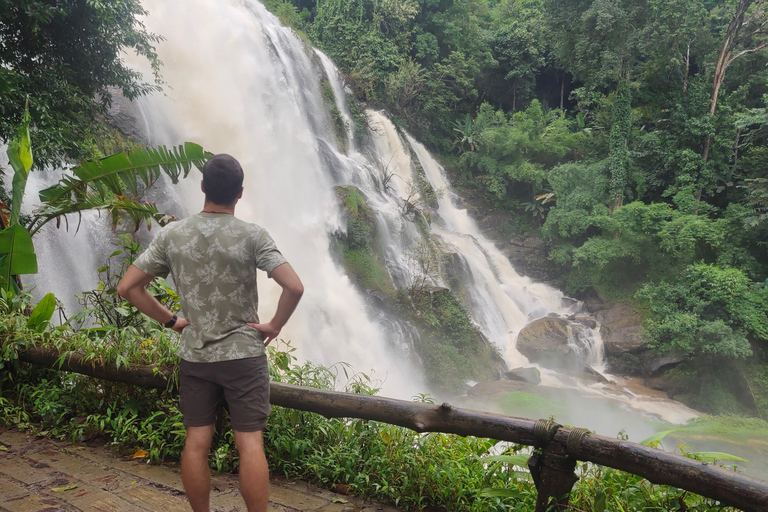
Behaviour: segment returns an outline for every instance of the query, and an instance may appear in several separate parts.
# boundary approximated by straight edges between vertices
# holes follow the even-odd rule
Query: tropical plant
[[[182,178],[186,178],[194,165],[200,170],[212,154],[203,150],[200,145],[189,142],[170,149],[163,146],[156,148],[138,148],[98,160],[83,162],[72,170],[73,176],[64,177],[59,183],[40,192],[41,206],[35,213],[31,225],[31,234],[35,234],[46,224],[67,214],[76,213],[80,216],[83,211],[94,209],[106,210],[110,215],[114,226],[118,223],[121,214],[126,214],[134,224],[134,230],[138,229],[142,221],[155,221],[162,225],[173,219],[157,209],[155,205],[140,199],[144,191],[155,183],[164,172],[175,185]]]
[[[19,223],[21,204],[29,173],[33,163],[29,126],[30,120],[28,109],[25,109],[21,124],[17,130],[16,134],[8,146],[7,152],[11,166],[14,172],[12,184],[12,204],[10,209],[9,226],[0,232],[0,288],[4,290],[11,289],[18,290],[18,283],[11,277],[23,274],[33,274],[37,272],[37,260],[35,255],[30,233],[23,227]]]

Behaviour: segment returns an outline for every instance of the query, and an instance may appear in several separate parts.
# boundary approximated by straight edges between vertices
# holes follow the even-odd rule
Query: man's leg
[[[214,425],[195,427],[186,427],[186,441],[182,456],[181,472],[183,485],[190,505],[194,512],[209,512],[209,502],[211,475],[208,460],[209,452],[214,430]]]
[[[240,458],[240,468],[239,472],[240,486],[240,491],[245,501],[248,512],[266,512],[268,505],[268,497],[269,475],[267,461],[264,453],[262,431],[242,432],[235,430],[235,440]]]

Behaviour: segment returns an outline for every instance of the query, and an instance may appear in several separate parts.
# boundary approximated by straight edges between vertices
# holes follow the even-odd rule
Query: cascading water
[[[145,25],[166,39],[157,45],[168,90],[138,102],[149,143],[172,145],[188,140],[201,143],[206,150],[234,154],[246,170],[245,194],[237,209],[238,216],[266,227],[305,283],[306,292],[299,308],[280,336],[293,341],[301,358],[328,366],[342,361],[383,381],[384,394],[406,398],[425,390],[411,346],[416,333],[412,326],[369,307],[333,258],[328,237],[345,229],[345,221],[332,188],[336,185],[354,185],[360,189],[374,212],[388,270],[397,286],[407,285],[413,271],[409,253],[424,237],[408,211],[414,200],[414,182],[420,167],[433,190],[442,191],[430,230],[442,252],[451,255],[452,269],[464,286],[463,300],[480,330],[500,348],[511,367],[528,364],[513,344],[518,332],[530,320],[551,314],[572,314],[559,291],[518,275],[507,260],[479,230],[466,211],[457,207],[444,171],[423,146],[407,134],[401,134],[381,112],[368,111],[371,141],[364,149],[354,142],[351,117],[336,70],[326,55],[311,50],[255,0],[147,0],[143,3],[150,13]],[[151,199],[168,212],[181,216],[198,211],[204,202],[195,174],[177,186],[154,189]],[[111,235],[103,225],[92,245],[101,247],[99,252],[82,260],[90,248],[65,236],[56,241],[78,269],[96,267],[102,262],[91,260],[109,254]],[[339,148],[319,85],[324,74],[335,94],[338,112],[347,125],[345,150]],[[75,276],[76,284],[64,288],[53,278],[38,275],[39,287],[63,297],[92,286],[95,274],[88,279]],[[274,310],[278,288],[266,280],[261,280],[261,315],[268,316]],[[543,376],[548,384],[563,385],[551,371]],[[41,254],[41,260],[51,261],[57,256]],[[138,70],[146,64],[136,61]]]

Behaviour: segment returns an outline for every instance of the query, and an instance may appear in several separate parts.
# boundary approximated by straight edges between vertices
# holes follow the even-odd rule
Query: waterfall
[[[412,346],[415,328],[370,306],[334,259],[329,238],[347,228],[333,189],[337,184],[358,186],[375,215],[387,270],[397,286],[404,286],[413,275],[411,253],[424,237],[410,211],[420,173],[438,194],[430,229],[439,249],[453,261],[451,272],[463,288],[460,294],[475,324],[499,349],[512,367],[528,363],[515,347],[516,334],[530,320],[551,314],[571,314],[560,291],[518,275],[503,254],[481,233],[466,211],[458,207],[443,169],[417,140],[397,129],[382,112],[367,111],[371,140],[364,146],[354,139],[352,118],[336,68],[324,54],[310,48],[255,0],[145,0],[147,28],[166,38],[157,45],[167,89],[137,102],[148,141],[154,145],[195,141],[213,153],[230,153],[240,160],[246,173],[244,195],[236,210],[239,217],[266,227],[305,283],[305,297],[280,337],[291,340],[300,358],[328,366],[343,362],[382,381],[383,393],[405,398],[426,390]],[[87,220],[99,243],[82,244],[49,228],[44,236],[54,236],[74,268],[96,268],[110,251],[111,234],[96,218]],[[150,198],[163,209],[181,217],[199,211],[204,201],[195,172],[177,186],[155,187]],[[345,147],[339,147],[321,89],[322,78],[327,79],[335,97],[337,111],[346,124]],[[96,277],[73,276],[64,287],[49,276],[36,277],[39,288],[46,282],[60,298],[91,287]],[[268,317],[275,307],[280,288],[264,278],[261,282],[261,316]],[[42,269],[58,256],[41,253]],[[135,69],[146,70],[146,63],[132,57]],[[451,286],[435,275],[433,286]]]
[[[157,46],[166,91],[143,98],[133,106],[150,145],[175,145],[185,141],[197,142],[213,153],[230,153],[240,160],[246,173],[244,195],[237,207],[237,217],[265,226],[306,285],[303,301],[279,337],[291,341],[299,358],[327,366],[343,362],[381,382],[382,394],[406,399],[428,390],[421,374],[421,362],[412,347],[419,332],[407,322],[386,313],[352,283],[334,257],[331,239],[347,229],[334,186],[357,186],[373,212],[387,272],[398,287],[406,286],[413,277],[413,252],[424,239],[424,224],[411,206],[418,201],[416,184],[431,187],[436,193],[426,210],[431,211],[430,238],[443,256],[442,273],[428,277],[432,286],[451,288],[467,308],[473,322],[499,350],[511,367],[530,365],[514,346],[518,333],[529,321],[549,315],[571,316],[575,305],[557,290],[519,275],[504,255],[481,232],[466,210],[461,208],[441,166],[419,141],[395,127],[383,112],[367,110],[368,140],[358,140],[340,75],[330,59],[301,40],[255,0],[143,0],[150,14],[144,22],[148,29],[165,37]],[[69,218],[69,233],[50,224],[34,239],[42,273],[24,280],[35,286],[37,295],[52,291],[71,309],[77,305],[74,295],[95,286],[97,269],[115,248],[115,237],[103,216],[85,214],[78,235],[74,235],[77,218]],[[160,183],[148,190],[148,199],[179,218],[199,211],[203,204],[199,173],[195,172],[175,186]],[[649,402],[645,397],[564,377],[542,368],[542,385],[569,388],[621,402],[634,410],[648,408],[673,418],[679,404]],[[580,329],[571,340],[585,351],[594,368],[601,370],[601,343],[597,329]],[[33,208],[38,190],[55,183],[61,173],[31,173],[24,206]],[[274,310],[280,289],[268,279],[260,280],[261,316],[267,319]],[[334,93],[336,111],[346,125],[340,145],[322,89],[324,78]],[[133,68],[147,73],[147,62],[128,56]],[[139,234],[145,246],[157,227]]]

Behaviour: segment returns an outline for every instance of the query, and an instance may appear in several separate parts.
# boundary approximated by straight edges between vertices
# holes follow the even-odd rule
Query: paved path
[[[15,430],[0,428],[0,512],[143,512],[147,511],[190,512],[182,485],[179,470],[171,466],[151,465],[141,461],[115,455],[108,448],[101,446],[95,447],[32,437]],[[283,478],[272,478],[270,492],[270,512],[398,512],[397,509],[326,491],[301,481],[287,481]],[[239,493],[237,477],[233,475],[214,475],[211,498],[212,511],[221,512],[245,512],[246,508]]]

